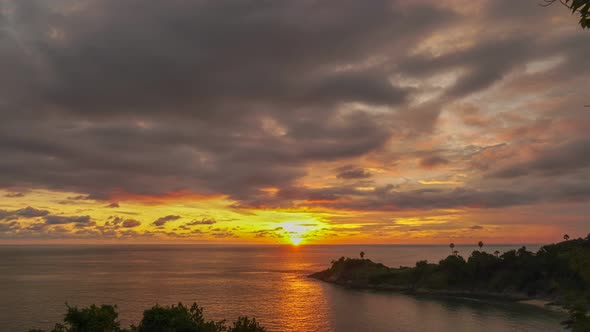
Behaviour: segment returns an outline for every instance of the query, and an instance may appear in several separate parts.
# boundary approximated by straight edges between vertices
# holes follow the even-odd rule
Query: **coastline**
[[[509,302],[523,304],[558,313],[568,314],[568,310],[554,298],[533,297],[520,293],[505,293],[465,290],[461,290],[457,289],[453,290],[442,290],[391,285],[387,284],[372,284],[364,282],[354,282],[350,280],[343,280],[327,275],[328,270],[312,273],[306,277],[345,288],[360,290],[368,290],[380,292],[390,292],[414,296],[441,297],[464,299],[491,300],[501,302]]]

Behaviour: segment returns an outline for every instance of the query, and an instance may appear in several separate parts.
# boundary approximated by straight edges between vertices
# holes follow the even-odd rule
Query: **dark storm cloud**
[[[81,193],[71,200],[96,199],[125,199],[125,195],[158,195],[179,192],[229,196],[243,206],[289,205],[293,200],[330,201],[353,196],[359,209],[400,207],[417,208],[472,206],[499,206],[537,201],[537,193],[509,193],[499,188],[468,189],[464,192],[391,192],[380,187],[370,196],[350,187],[315,189],[297,188],[297,182],[306,175],[308,165],[315,162],[337,162],[382,151],[388,142],[432,135],[442,109],[447,104],[489,88],[530,61],[558,55],[567,59],[557,69],[556,79],[584,70],[590,48],[582,36],[543,35],[538,33],[539,15],[549,21],[549,9],[541,13],[534,2],[515,5],[513,1],[488,1],[478,17],[469,17],[433,4],[383,0],[259,1],[242,0],[164,1],[159,2],[103,0],[7,0],[0,12],[0,163],[0,188],[38,188]],[[483,34],[467,46],[439,54],[418,49],[432,34],[478,19],[482,25],[519,23],[523,27],[510,34]],[[421,93],[429,92],[430,88],[399,83],[395,77],[423,80],[440,73],[459,73],[456,82],[440,90],[442,97],[423,103],[415,103]],[[567,169],[575,160],[565,156],[561,166],[546,161],[527,166],[541,174],[548,169]],[[337,171],[339,179],[363,179],[372,175],[360,166],[354,169]],[[446,163],[442,157],[423,157],[421,166],[432,167]],[[279,187],[276,197],[260,194],[260,188]],[[502,176],[522,173],[523,165],[516,164]],[[567,186],[563,190],[579,196],[583,191]],[[168,221],[160,218],[153,223],[160,227]],[[380,111],[366,109],[376,105]]]
[[[391,185],[380,186],[371,191],[359,190],[349,187],[335,187],[307,190],[300,189],[297,195],[298,199],[307,199],[305,206],[310,206],[359,211],[402,211],[470,208],[477,209],[487,209],[526,205],[545,202],[561,202],[586,200],[590,195],[590,181],[566,179],[556,179],[549,185],[545,182],[537,183],[533,181],[526,186],[513,186],[503,187],[496,184],[490,185],[483,185],[479,188],[464,187],[460,188],[436,188],[432,187],[424,189],[400,190],[397,186]],[[285,206],[287,200],[267,201],[280,206]]]
[[[536,48],[534,44],[535,40],[526,35],[521,34],[505,39],[493,39],[483,40],[479,43],[467,49],[438,56],[427,54],[411,57],[400,63],[399,69],[403,72],[415,76],[425,78],[431,75],[451,72],[460,69],[464,72],[460,78],[446,93],[449,97],[462,97],[483,90],[502,78],[518,65],[522,65],[527,59],[534,57]]]
[[[147,3],[140,1],[61,1],[49,4],[40,0],[7,1],[8,11],[2,11],[2,75],[13,79],[0,82],[9,103],[0,115],[0,152],[12,155],[0,162],[0,186],[26,186],[88,193],[94,200],[111,197],[116,188],[123,193],[154,195],[184,189],[201,193],[224,193],[238,200],[250,194],[253,188],[269,186],[285,187],[305,174],[304,164],[313,161],[356,157],[382,147],[392,133],[384,118],[362,111],[340,112],[341,106],[349,102],[393,107],[405,104],[411,90],[394,85],[380,63],[366,65],[367,58],[378,56],[391,57],[394,48],[413,44],[430,29],[448,22],[456,14],[431,6],[397,5],[387,0],[365,2],[328,0],[313,2],[189,1],[183,2]],[[26,125],[32,135],[15,129]]]
[[[502,168],[491,173],[491,177],[504,178],[512,178],[534,174],[539,174],[545,176],[554,176],[582,169],[590,168],[590,140],[580,140],[571,142],[557,146],[541,151],[533,160],[525,162],[518,163]]]
[[[169,216],[161,217],[159,218],[152,223],[152,225],[157,226],[162,226],[166,224],[167,222],[177,220],[181,218],[181,216],[175,215],[167,215]]]
[[[121,223],[121,226],[124,228],[133,228],[141,225],[141,222],[137,220],[131,219],[127,219]]]
[[[114,112],[121,108],[142,107],[148,112],[159,112],[162,107],[206,117],[217,117],[207,108],[227,102],[293,104],[297,106],[320,105],[352,101],[380,104],[398,103],[404,100],[404,91],[389,84],[386,76],[380,70],[344,71],[334,67],[365,60],[366,55],[392,47],[402,39],[405,29],[411,27],[419,31],[449,18],[451,14],[426,6],[403,11],[386,0],[367,2],[330,0],[314,2],[189,1],[146,4],[138,0],[125,2],[88,0],[79,5],[77,11],[70,15],[48,10],[40,1],[15,1],[15,21],[27,27],[25,32],[39,35],[32,46],[40,50],[50,72],[47,85],[41,83],[40,92],[52,102],[74,112]],[[63,40],[49,39],[48,26],[63,32]],[[73,5],[66,0],[64,7]]]
[[[48,215],[50,211],[33,208],[29,206],[21,209],[13,210],[0,210],[0,220],[10,220],[17,219],[21,217],[24,218],[28,218],[43,217]]]
[[[492,208],[527,204],[537,201],[537,198],[526,193],[510,190],[480,190],[459,188],[450,190],[446,189],[427,189],[400,191],[378,188],[371,192],[365,193],[360,192],[360,199],[352,200],[335,200],[331,202],[320,203],[320,205],[339,209],[387,211],[418,210],[444,209],[457,208]]]
[[[420,165],[424,168],[432,168],[447,164],[450,162],[446,159],[440,156],[430,156],[428,157],[422,158],[420,161]]]
[[[203,218],[200,220],[194,220],[190,222],[185,224],[185,226],[189,226],[206,225],[212,225],[217,223],[217,221],[213,219],[209,218]]]
[[[338,171],[337,178],[346,179],[362,179],[371,177],[372,175],[370,172],[362,168],[351,166],[345,166],[338,169],[336,170]]]
[[[70,224],[90,224],[92,220],[91,221],[91,217],[87,215],[83,216],[70,216],[52,215],[48,215],[44,217],[45,223],[45,224],[49,225]]]
[[[6,223],[0,223],[0,233],[8,233],[14,231],[14,229],[18,229],[19,224],[17,222],[13,221],[14,222]]]

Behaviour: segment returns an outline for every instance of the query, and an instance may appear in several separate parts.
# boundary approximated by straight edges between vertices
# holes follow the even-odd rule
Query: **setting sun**
[[[314,230],[317,226],[309,224],[305,224],[294,222],[289,222],[285,223],[282,223],[281,226],[287,241],[296,246],[300,245],[307,236],[308,238],[310,232]]]
[[[299,246],[301,243],[303,239],[300,237],[292,237],[289,239],[292,244],[292,245],[297,246]]]

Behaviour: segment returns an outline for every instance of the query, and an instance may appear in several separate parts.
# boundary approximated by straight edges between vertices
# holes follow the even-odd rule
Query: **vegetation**
[[[569,239],[563,242],[542,247],[536,254],[523,248],[502,253],[489,254],[482,250],[483,243],[478,243],[480,250],[475,251],[466,259],[454,253],[436,264],[420,261],[413,267],[390,268],[367,259],[340,258],[327,270],[313,274],[314,278],[351,287],[388,289],[419,293],[431,293],[467,296],[489,296],[515,299],[541,298],[560,304],[570,311],[572,318],[565,323],[575,331],[590,331],[590,320],[588,313],[590,306],[590,235],[584,239]]]
[[[578,14],[580,17],[579,23],[582,28],[590,28],[590,0],[544,0],[544,6],[549,6],[556,2],[559,2],[566,7],[571,10],[572,14]]]
[[[62,325],[58,323],[50,332],[263,332],[267,331],[255,320],[245,317],[240,317],[232,325],[228,326],[225,321],[206,321],[203,315],[203,309],[195,303],[190,307],[180,303],[176,306],[156,306],[144,311],[143,318],[138,326],[132,326],[126,329],[121,328],[118,319],[117,306],[107,305],[98,306],[94,305],[80,309],[69,306]],[[41,330],[31,330],[28,332],[45,332]]]

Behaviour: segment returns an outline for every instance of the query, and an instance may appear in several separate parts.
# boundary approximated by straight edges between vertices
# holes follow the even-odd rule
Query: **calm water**
[[[30,328],[48,328],[60,319],[65,310],[64,304],[81,305],[106,303],[118,305],[123,326],[138,322],[143,310],[156,303],[165,304],[196,302],[205,307],[206,318],[234,320],[238,315],[254,316],[272,331],[340,331],[345,332],[376,331],[561,331],[559,322],[565,317],[525,305],[467,300],[414,297],[397,294],[350,290],[306,278],[307,274],[327,268],[331,260],[343,256],[357,256],[362,249],[367,253],[367,257],[391,266],[412,265],[419,259],[437,261],[449,254],[450,248],[433,246],[304,246],[297,248],[286,246],[140,246],[0,246],[0,331],[23,331]],[[460,253],[470,252],[473,248],[459,247]],[[501,246],[501,252],[512,248]]]

